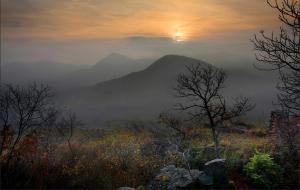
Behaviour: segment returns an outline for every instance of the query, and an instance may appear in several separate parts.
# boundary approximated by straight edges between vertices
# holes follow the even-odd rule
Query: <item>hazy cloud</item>
[[[225,59],[243,60],[236,57],[250,58],[253,53],[249,40],[253,34],[261,29],[273,29],[278,23],[275,12],[267,6],[264,0],[172,0],[63,0],[1,0],[1,56],[1,62],[28,62],[45,60],[69,63],[86,64],[93,64],[111,52],[119,52],[134,58],[149,57],[157,57],[167,54],[181,54],[211,61],[221,62]],[[177,43],[173,40],[176,31],[180,33],[183,42]]]
[[[188,0],[184,1],[178,0],[113,0],[109,1],[105,0],[87,0],[83,1],[77,0],[1,0],[1,27],[3,27],[3,33],[2,37],[5,39],[29,39],[33,40],[42,39],[60,40],[77,39],[101,39],[122,38],[134,35],[150,36],[155,37],[171,37],[176,30],[180,30],[188,41],[189,40],[200,37],[205,38],[215,35],[219,36],[223,33],[233,32],[237,30],[251,30],[263,27],[271,27],[275,25],[274,12],[269,8],[263,0]]]

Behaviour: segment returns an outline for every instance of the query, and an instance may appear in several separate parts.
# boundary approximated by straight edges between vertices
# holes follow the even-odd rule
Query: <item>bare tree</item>
[[[52,95],[49,87],[44,85],[37,85],[35,83],[27,87],[24,87],[8,85],[2,87],[0,94],[0,106],[1,104],[0,113],[1,139],[1,148],[0,157],[3,153],[4,146],[8,138],[8,131],[14,132],[13,138],[12,142],[7,149],[8,154],[7,161],[8,163],[11,158],[18,144],[24,136],[34,129],[43,125],[43,123],[51,117],[45,117],[47,114],[51,105],[50,98]]]
[[[55,106],[51,101],[52,95],[50,88],[46,85],[34,83],[26,87],[24,87],[9,85],[2,86],[0,93],[0,129],[1,134],[0,155],[1,159],[0,168],[0,176],[4,186],[9,186],[13,184],[19,174],[18,164],[22,162],[22,151],[19,151],[24,141],[31,134],[38,134],[39,148],[44,148],[46,154],[42,154],[48,159],[54,159],[53,153],[57,144],[66,140],[69,148],[72,154],[72,161],[75,160],[74,152],[72,147],[71,140],[74,133],[74,129],[80,124],[74,113],[69,112],[66,114]],[[37,170],[32,170],[28,175],[25,183],[29,183]],[[51,163],[46,161],[47,167]]]
[[[245,113],[253,108],[248,98],[240,97],[242,98],[237,99],[233,106],[229,107],[226,103],[225,98],[221,95],[220,91],[224,88],[224,83],[226,79],[226,75],[224,71],[221,70],[209,65],[204,67],[201,63],[194,65],[186,66],[188,73],[179,75],[177,81],[177,85],[175,88],[176,93],[178,97],[188,100],[184,103],[180,103],[177,105],[177,109],[188,112],[192,119],[196,119],[200,121],[208,121],[208,125],[211,130],[213,139],[215,146],[215,151],[216,157],[220,158],[219,143],[219,134],[218,127],[222,125],[224,121],[233,119]]]
[[[260,69],[273,70],[278,70],[282,81],[278,86],[279,92],[278,99],[281,105],[293,115],[298,116],[300,115],[300,2],[296,0],[267,0],[268,5],[279,13],[279,19],[282,23],[282,27],[277,35],[272,32],[271,35],[266,35],[264,31],[261,31],[259,35],[255,35],[252,41],[257,52],[256,54],[256,58],[260,63],[264,63],[269,67],[265,68],[259,67]]]

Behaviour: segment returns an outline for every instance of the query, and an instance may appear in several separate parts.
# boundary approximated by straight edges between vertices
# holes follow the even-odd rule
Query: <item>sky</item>
[[[137,58],[159,56],[165,54],[179,54],[208,59],[217,52],[225,56],[235,54],[239,50],[244,50],[244,56],[248,55],[251,49],[249,40],[254,34],[262,29],[272,30],[279,26],[278,20],[275,11],[269,8],[264,0],[143,0],[33,0],[1,0],[1,61],[6,62],[30,62],[43,60],[79,64],[91,64],[113,51]]]

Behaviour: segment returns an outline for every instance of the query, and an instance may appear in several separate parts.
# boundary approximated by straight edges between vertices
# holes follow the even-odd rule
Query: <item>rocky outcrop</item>
[[[202,188],[213,186],[224,186],[228,184],[228,182],[225,165],[225,159],[215,159],[205,164],[203,171],[201,171],[194,169],[189,171],[189,170],[182,168],[177,168],[173,165],[167,166],[161,169],[159,174],[158,174],[150,185],[149,189],[165,189],[172,190],[179,189]]]
[[[211,177],[213,181],[213,184],[217,186],[227,185],[228,184],[228,180],[225,163],[225,159],[215,159],[210,161],[206,163],[205,162],[204,168],[203,170],[205,174]]]
[[[219,187],[224,188],[228,187],[228,181],[225,164],[225,159],[215,159],[205,163],[203,171],[197,170],[198,169],[189,170],[182,168],[178,168],[173,165],[167,166],[161,169],[159,174],[155,178],[149,185],[147,189],[153,189],[157,190],[162,189],[172,190],[181,189],[195,189],[199,188],[202,189],[206,189],[212,187]],[[122,187],[117,190],[135,190],[134,188],[126,187]],[[137,188],[137,190],[142,190],[141,188]]]
[[[189,170],[182,168],[177,168],[173,165],[169,165],[160,170],[160,173],[156,176],[154,181],[152,183],[150,188],[157,189],[165,189],[172,190],[178,188],[183,188],[189,186],[191,186],[196,180],[200,174],[199,170]]]

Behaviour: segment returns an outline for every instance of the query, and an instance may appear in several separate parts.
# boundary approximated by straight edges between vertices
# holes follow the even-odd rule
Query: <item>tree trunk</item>
[[[218,136],[216,132],[216,126],[213,118],[209,108],[206,102],[205,103],[205,108],[209,119],[210,127],[212,131],[212,134],[215,147],[215,154],[216,158],[220,158],[219,143]]]
[[[215,150],[216,158],[220,158],[220,155],[219,142],[218,136],[216,132],[215,126],[214,126],[210,129],[212,129],[212,133],[215,147]]]

